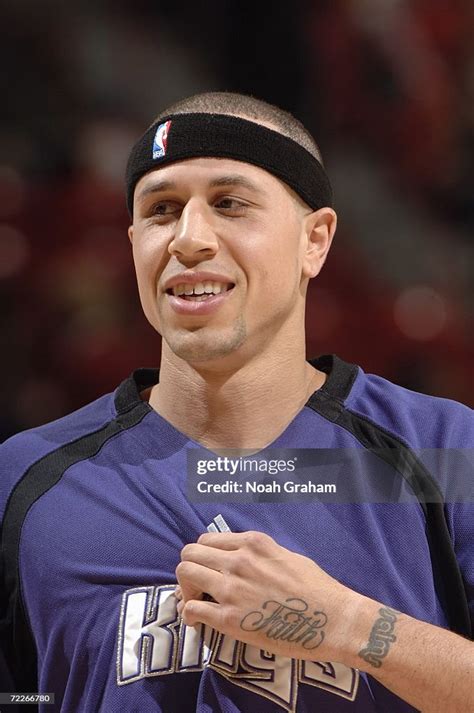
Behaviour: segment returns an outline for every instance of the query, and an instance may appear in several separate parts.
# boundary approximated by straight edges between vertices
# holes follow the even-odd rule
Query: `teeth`
[[[175,296],[183,295],[190,296],[192,295],[201,296],[205,294],[218,294],[229,289],[226,284],[218,282],[207,281],[203,283],[197,283],[194,285],[187,283],[176,285],[172,288]]]
[[[181,295],[182,299],[184,299],[188,301],[205,301],[209,299],[215,295],[203,293],[205,294],[199,295]]]

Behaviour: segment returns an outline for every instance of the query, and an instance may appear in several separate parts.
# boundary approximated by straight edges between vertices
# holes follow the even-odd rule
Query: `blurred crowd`
[[[243,90],[294,111],[318,138],[335,191],[340,230],[325,269],[310,287],[307,312],[308,358],[329,351],[410,388],[471,403],[474,399],[472,278],[474,214],[474,6],[470,0],[316,0],[296,3],[292,13],[265,0],[259,4],[229,0],[173,4],[140,0],[133,2],[11,0],[2,12],[0,55],[6,73],[0,124],[0,268],[2,363],[5,378],[1,394],[0,437],[51,420],[114,388],[133,368],[159,364],[160,339],[146,322],[139,305],[128,238],[123,186],[124,165],[131,145],[162,108],[185,95],[208,90]]]

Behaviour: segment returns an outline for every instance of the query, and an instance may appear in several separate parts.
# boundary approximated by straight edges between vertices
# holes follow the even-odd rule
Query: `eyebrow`
[[[235,186],[243,187],[255,192],[262,193],[261,188],[253,181],[245,177],[240,174],[229,174],[213,179],[209,184],[210,187]]]
[[[175,188],[177,186],[174,182],[167,180],[156,180],[146,185],[139,193],[138,197],[138,201],[141,202],[149,195],[153,193],[161,192]]]
[[[231,174],[218,177],[211,180],[208,185],[212,188],[216,187],[235,186],[242,187],[259,194],[263,192],[259,186],[253,181],[239,174]],[[177,183],[173,181],[163,179],[152,181],[141,190],[138,196],[138,202],[143,202],[144,199],[151,194],[172,190],[177,188]]]

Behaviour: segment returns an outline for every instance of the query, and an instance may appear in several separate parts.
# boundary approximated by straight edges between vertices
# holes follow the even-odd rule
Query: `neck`
[[[323,385],[326,375],[313,367],[306,361],[304,343],[300,344],[297,354],[294,346],[283,351],[273,349],[271,354],[261,353],[242,364],[225,365],[222,359],[218,367],[203,363],[192,365],[176,357],[163,341],[163,349],[160,371],[160,381],[151,391],[149,399],[150,405],[177,429],[205,447],[215,450],[221,448],[260,450],[273,442],[284,430],[302,408],[312,393]]]

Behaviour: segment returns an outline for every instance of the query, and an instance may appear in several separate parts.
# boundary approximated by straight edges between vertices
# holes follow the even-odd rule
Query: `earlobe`
[[[337,224],[337,216],[333,209],[327,207],[314,212],[307,216],[306,229],[306,249],[303,262],[303,275],[308,278],[312,278],[318,275],[323,266],[332,243]]]
[[[128,236],[131,244],[133,245],[133,225],[130,225],[128,229]]]

